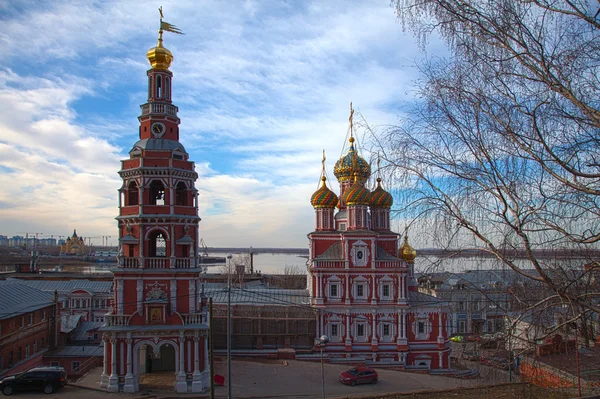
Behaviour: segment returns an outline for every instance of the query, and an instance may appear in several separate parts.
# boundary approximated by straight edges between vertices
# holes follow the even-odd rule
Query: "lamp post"
[[[227,312],[227,353],[228,391],[228,399],[232,399],[231,365],[231,333],[232,335],[231,326],[231,265],[231,261],[232,255],[230,252],[227,256],[228,287]]]
[[[316,339],[316,344],[320,346],[321,374],[322,381],[321,398],[325,399],[325,394],[324,373],[324,368],[323,349],[324,345],[328,343],[330,338],[326,335],[322,335],[321,337]]]

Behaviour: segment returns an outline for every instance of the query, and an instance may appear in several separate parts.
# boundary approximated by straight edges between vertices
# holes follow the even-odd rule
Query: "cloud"
[[[314,228],[310,196],[318,185],[322,148],[326,150],[329,177],[346,141],[350,100],[370,124],[393,124],[399,113],[395,104],[411,101],[410,86],[416,71],[407,67],[419,51],[403,34],[391,7],[384,4],[317,2],[242,1],[232,4],[214,0],[201,3],[190,1],[164,2],[165,19],[183,29],[185,37],[165,33],[165,44],[174,54],[173,96],[181,119],[181,140],[197,166],[202,235],[210,246],[306,246],[306,234]],[[21,225],[50,234],[68,234],[74,227],[87,236],[116,235],[117,189],[122,185],[117,173],[131,146],[138,140],[137,117],[146,96],[146,50],[156,44],[159,1],[141,9],[135,2],[88,3],[67,1],[7,7],[0,43],[3,47],[5,68],[0,71],[0,101],[7,105],[0,110],[0,181],[7,189],[0,193],[0,235],[26,230]]]

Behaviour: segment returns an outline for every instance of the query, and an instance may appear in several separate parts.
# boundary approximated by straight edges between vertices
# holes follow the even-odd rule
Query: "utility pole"
[[[231,367],[232,369],[231,360],[231,337],[232,333],[231,328],[231,261],[232,255],[230,252],[227,256],[228,285],[227,308],[227,353],[228,391],[228,399],[233,399],[232,394]]]
[[[209,363],[210,371],[209,369],[210,377],[210,399],[215,399],[214,384],[214,351],[213,328],[213,300],[211,296],[209,299],[209,336],[210,344]]]

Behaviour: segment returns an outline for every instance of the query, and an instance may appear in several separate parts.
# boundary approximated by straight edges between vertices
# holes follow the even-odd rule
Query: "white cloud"
[[[146,94],[146,50],[155,44],[159,4],[164,3],[165,19],[185,30],[185,37],[165,33],[165,45],[174,53],[174,103],[180,107],[181,139],[196,164],[199,178],[201,228],[208,245],[305,246],[307,233],[313,229],[313,210],[308,202],[319,181],[321,150],[326,148],[329,177],[345,142],[349,101],[373,124],[393,124],[398,112],[392,104],[409,100],[414,71],[405,67],[417,53],[411,39],[404,37],[392,9],[385,4],[310,2],[300,3],[243,1],[232,4],[215,0],[199,3],[190,1],[154,2],[142,8],[135,2],[84,3],[76,1],[43,4],[29,3],[20,10],[9,10],[0,37],[6,68],[0,71],[0,100],[5,105],[0,111],[0,172],[0,181],[7,189],[0,194],[0,235],[33,229],[56,235],[69,233],[74,227],[84,235],[115,235],[119,162],[138,138],[136,119]]]

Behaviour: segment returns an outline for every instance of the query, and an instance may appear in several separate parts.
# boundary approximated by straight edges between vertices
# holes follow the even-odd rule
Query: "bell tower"
[[[158,44],[146,53],[151,67],[148,71],[148,100],[141,107],[139,139],[129,152],[129,158],[122,161],[119,174],[124,182],[119,190],[119,214],[117,220],[119,235],[118,267],[113,270],[115,294],[111,311],[106,318],[106,325],[102,327],[104,346],[104,368],[100,384],[109,391],[139,392],[140,374],[154,370],[173,371],[174,388],[178,392],[202,392],[208,388],[207,334],[208,328],[206,298],[202,295],[199,280],[202,271],[198,263],[197,251],[199,239],[198,194],[194,184],[198,176],[195,167],[184,147],[179,141],[179,126],[178,109],[172,102],[173,75],[169,68],[173,60],[171,52],[163,46],[163,31],[179,32],[173,25],[163,22],[161,9],[161,27],[159,31]]]

